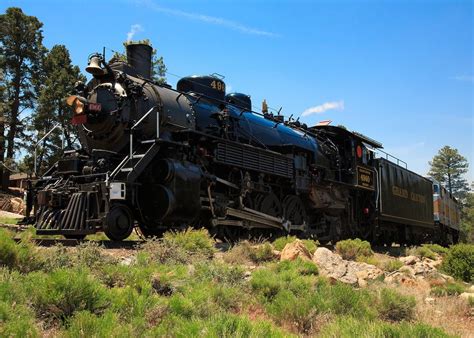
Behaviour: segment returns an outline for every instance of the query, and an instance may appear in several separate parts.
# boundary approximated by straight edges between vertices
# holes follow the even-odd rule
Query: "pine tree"
[[[471,185],[472,189],[466,195],[464,206],[462,212],[461,227],[462,239],[466,242],[470,243],[474,243],[474,181]]]
[[[438,154],[434,156],[432,161],[429,162],[431,168],[428,174],[446,187],[448,191],[454,195],[459,200],[463,200],[466,194],[469,189],[467,181],[462,177],[468,170],[468,164],[467,159],[460,154],[457,149],[446,146],[439,150]]]
[[[19,144],[18,138],[22,138],[25,124],[25,115],[35,107],[37,90],[40,83],[41,63],[45,50],[42,41],[42,24],[36,17],[25,15],[20,8],[12,7],[6,10],[5,14],[0,15],[0,70],[2,74],[1,84],[5,89],[4,95],[3,122],[0,132],[0,161],[8,163],[12,162]],[[3,182],[8,181],[8,172],[3,171]]]
[[[38,131],[36,139],[39,139],[55,126],[58,122],[61,127],[56,129],[39,145],[38,158],[38,163],[42,163],[45,169],[49,167],[61,157],[62,153],[61,149],[63,144],[67,148],[72,148],[76,133],[74,127],[70,124],[71,116],[71,109],[66,103],[66,97],[74,93],[74,87],[76,82],[81,81],[83,82],[87,80],[80,72],[79,67],[72,65],[69,52],[64,45],[55,45],[47,54],[43,63],[43,71],[44,73],[43,84],[39,92],[38,103],[38,108],[32,116],[32,127],[34,131]],[[32,145],[37,140],[32,141]]]

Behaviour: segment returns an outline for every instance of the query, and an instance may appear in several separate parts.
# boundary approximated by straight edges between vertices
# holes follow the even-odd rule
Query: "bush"
[[[214,245],[214,241],[210,236],[206,229],[194,229],[188,228],[187,230],[179,232],[166,232],[161,239],[155,239],[147,241],[142,247],[142,251],[137,256],[138,261],[146,265],[153,261],[165,264],[186,264],[193,263],[200,260],[206,260],[212,257],[215,251]]]
[[[250,248],[249,257],[253,262],[258,263],[267,262],[275,259],[275,257],[273,253],[273,249],[272,245],[267,242],[262,244],[261,244]]]
[[[470,244],[458,244],[449,248],[448,252],[442,263],[441,269],[455,278],[460,279],[466,282],[474,282],[474,245]]]
[[[464,292],[465,291],[465,287],[460,283],[454,282],[448,282],[447,284],[434,286],[431,290],[431,294],[435,296],[441,297],[442,296],[451,296],[458,295]]]
[[[26,305],[1,301],[0,302],[0,337],[39,337],[34,320],[34,313]]]
[[[326,308],[326,311],[339,315],[348,315],[362,319],[371,319],[376,317],[376,311],[373,306],[373,296],[366,290],[357,290],[347,284],[337,283],[331,286],[326,284],[321,284],[317,290],[321,299],[320,302],[322,309]]]
[[[369,242],[361,240],[357,238],[355,239],[351,239],[340,241],[336,243],[336,250],[344,259],[349,260],[354,260],[358,257],[363,256],[368,257],[374,255]]]
[[[28,285],[31,289],[33,301],[33,305],[41,316],[57,319],[64,321],[78,311],[87,310],[93,313],[99,313],[109,305],[106,289],[85,270],[81,269],[58,269],[48,275],[41,273],[33,273],[28,275]]]
[[[31,241],[32,234],[30,230],[22,233],[19,243],[15,242],[12,233],[4,229],[0,229],[0,265],[23,272],[28,272],[37,270],[42,267],[43,263],[39,254],[38,250]]]
[[[283,250],[283,249],[286,245],[286,244],[294,242],[297,238],[296,236],[283,236],[285,237],[280,237],[278,238],[272,243],[274,248],[279,251]],[[319,242],[309,239],[303,239],[302,241],[307,250],[312,254],[316,251],[318,243]]]
[[[383,265],[383,269],[388,272],[391,272],[396,271],[403,267],[404,265],[400,260],[394,259],[392,259],[388,261]]]
[[[408,254],[420,257],[421,258],[428,258],[434,260],[437,258],[436,254],[430,248],[426,246],[422,246],[420,247],[412,248],[408,250]]]
[[[244,280],[244,271],[242,267],[225,264],[225,263],[212,262],[210,263],[200,263],[196,265],[195,277],[202,281],[211,281],[216,283],[228,285],[232,286],[237,285],[241,285]]]
[[[443,256],[447,254],[449,250],[449,249],[438,244],[423,244],[422,247],[425,247],[429,249],[433,252]]]
[[[124,337],[129,336],[129,337],[134,336],[134,332],[129,328],[121,325],[117,315],[111,312],[107,312],[103,315],[99,317],[88,311],[79,311],[68,322],[68,328],[64,335],[66,337],[76,338],[89,337],[115,337],[120,336]]]
[[[198,318],[193,318],[189,320],[185,320],[181,317],[176,315],[170,315],[165,317],[159,326],[154,327],[148,334],[148,336],[157,337],[273,337],[277,338],[282,337],[291,337],[293,336],[277,328],[270,322],[264,320],[252,321],[246,317],[233,314],[222,313],[218,313],[209,318],[204,319]]]
[[[409,320],[413,319],[416,302],[415,298],[412,296],[405,296],[400,294],[394,290],[388,289],[382,289],[380,296],[380,302],[378,308],[381,318],[386,320],[395,321]]]
[[[326,326],[321,331],[321,337],[377,337],[392,337],[409,338],[413,337],[438,338],[450,337],[439,328],[431,327],[425,324],[419,323],[412,324],[405,322],[393,324],[384,322],[379,320],[375,321],[360,320],[350,317],[341,317]]]
[[[210,237],[209,232],[205,229],[195,229],[189,228],[184,231],[178,232],[166,232],[163,237],[163,243],[166,245],[174,246],[182,248],[189,254],[195,254],[202,255],[208,257],[212,257],[215,251],[214,244],[214,240]]]

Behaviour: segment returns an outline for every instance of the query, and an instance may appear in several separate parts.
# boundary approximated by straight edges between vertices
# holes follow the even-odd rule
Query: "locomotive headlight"
[[[81,114],[85,111],[84,110],[86,100],[80,96],[72,95],[66,99],[66,103],[73,108],[75,114]]]
[[[77,98],[74,104],[74,111],[76,114],[80,114],[83,113],[85,104],[83,103],[78,99]]]

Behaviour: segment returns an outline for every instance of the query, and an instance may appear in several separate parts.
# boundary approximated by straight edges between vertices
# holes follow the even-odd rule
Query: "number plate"
[[[99,103],[88,103],[88,109],[89,111],[100,112],[101,110],[101,104]]]
[[[374,190],[374,171],[369,169],[358,166],[357,169],[357,185],[360,187],[372,190]]]

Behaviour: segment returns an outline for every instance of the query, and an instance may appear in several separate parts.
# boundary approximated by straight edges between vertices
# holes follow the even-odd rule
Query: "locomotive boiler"
[[[112,240],[124,240],[137,227],[144,236],[159,236],[165,231],[189,226],[206,227],[215,235],[230,240],[253,234],[272,236],[289,233],[315,237],[324,242],[349,237],[359,237],[381,242],[415,242],[441,239],[437,227],[410,221],[410,216],[384,218],[381,206],[386,194],[381,190],[385,163],[375,159],[374,150],[382,148],[381,144],[369,138],[341,127],[322,125],[310,127],[279,115],[270,114],[264,106],[260,114],[253,110],[250,96],[240,93],[227,94],[224,81],[218,76],[192,76],[179,79],[176,89],[151,81],[151,47],[145,44],[128,44],[127,49],[127,62],[117,59],[106,62],[99,53],[92,56],[86,69],[94,78],[86,85],[77,85],[77,92],[66,100],[73,110],[72,123],[76,125],[81,149],[67,151],[62,159],[46,172],[29,192],[34,202],[34,224],[39,234],[60,234],[72,238],[81,238],[101,230]],[[412,191],[418,203],[424,203],[428,211],[432,198],[425,185],[422,192]],[[455,229],[448,228],[453,240],[457,234]],[[394,164],[396,170],[402,169]]]

